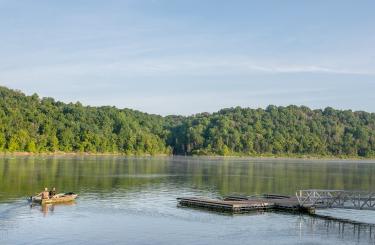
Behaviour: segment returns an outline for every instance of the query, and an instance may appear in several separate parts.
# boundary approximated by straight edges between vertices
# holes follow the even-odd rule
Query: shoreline
[[[20,157],[24,156],[26,157],[37,156],[65,157],[63,156],[70,157],[70,156],[77,157],[96,157],[94,156],[122,157],[183,157],[197,158],[216,159],[251,160],[304,160],[337,161],[370,161],[375,163],[375,157],[366,157],[344,156],[340,157],[334,156],[303,155],[266,155],[230,155],[226,156],[216,155],[183,155],[153,154],[155,155],[147,154],[135,154],[113,153],[101,153],[79,152],[44,152],[40,153],[22,152],[0,152],[0,157],[4,157],[8,156],[15,157]]]

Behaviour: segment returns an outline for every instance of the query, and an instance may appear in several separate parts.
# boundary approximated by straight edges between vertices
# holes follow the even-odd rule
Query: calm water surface
[[[365,162],[259,160],[215,160],[204,158],[187,158],[183,157],[165,158],[84,157],[2,157],[0,163],[0,244],[187,244],[375,244],[375,227],[328,220],[309,216],[270,212],[239,215],[228,215],[193,209],[177,207],[176,198],[182,196],[202,196],[216,198],[235,193],[249,195],[267,193],[294,194],[296,190],[309,188],[363,190],[375,190],[375,163]],[[51,187],[55,186],[61,191],[72,191],[80,194],[80,198],[74,203],[69,205],[39,206],[30,207],[26,197],[40,190],[45,186]],[[321,213],[375,224],[375,211],[329,210]]]

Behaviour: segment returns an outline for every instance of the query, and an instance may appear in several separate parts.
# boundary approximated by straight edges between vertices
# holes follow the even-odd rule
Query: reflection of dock
[[[297,224],[301,237],[304,233],[308,234],[312,233],[320,236],[324,235],[328,237],[332,236],[336,236],[345,241],[353,241],[358,243],[367,242],[370,244],[375,244],[375,224],[361,222],[345,219],[328,216],[314,213],[316,207],[310,206],[309,208],[301,206],[297,197],[286,196],[265,194],[260,196],[251,197],[241,196],[229,196],[222,199],[212,199],[196,197],[187,197],[177,198],[179,205],[188,207],[209,209],[210,210],[219,212],[242,213],[254,211],[268,211],[266,210],[290,211],[299,216]],[[308,215],[298,215],[301,213],[308,213]]]
[[[184,206],[203,208],[218,211],[223,211],[236,213],[253,211],[260,210],[267,210],[271,209],[276,210],[281,210],[299,212],[312,212],[312,209],[300,206],[297,198],[295,197],[275,195],[266,195],[255,197],[229,196],[221,200],[219,199],[211,199],[196,197],[187,197],[177,198],[179,205]]]
[[[359,222],[327,216],[313,214],[315,215],[301,215],[299,218],[299,222],[298,226],[300,227],[307,226],[310,230],[319,231],[319,235],[333,236],[331,235],[337,236],[344,240],[349,241],[354,240],[358,243],[366,242],[369,244],[375,244],[375,224],[371,224]]]

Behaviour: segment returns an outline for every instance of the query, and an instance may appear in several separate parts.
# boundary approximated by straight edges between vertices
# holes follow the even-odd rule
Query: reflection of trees
[[[375,166],[363,164],[362,165],[343,163],[345,164],[316,162],[300,162],[264,161],[241,161],[239,162],[227,160],[217,162],[211,161],[207,164],[203,164],[196,160],[188,160],[184,170],[188,174],[192,176],[186,176],[187,182],[190,177],[194,185],[201,188],[214,186],[224,195],[233,193],[252,194],[269,193],[290,194],[294,194],[296,190],[307,188],[336,189],[356,189],[369,190],[375,188],[375,180],[372,179],[372,174],[375,170]]]
[[[41,190],[44,186],[51,187],[55,186],[60,191],[99,190],[106,190],[114,188],[130,188],[135,186],[152,185],[161,181],[156,174],[166,173],[168,164],[162,158],[157,161],[144,159],[122,159],[114,157],[96,158],[63,158],[59,157],[55,158],[51,157],[45,158],[26,158],[4,159],[0,160],[0,174],[1,178],[0,187],[0,191],[4,194],[0,195],[3,200],[7,198],[25,196],[33,194],[37,191]],[[157,176],[152,179],[148,176]]]
[[[146,187],[152,188],[165,183],[174,186],[217,191],[222,195],[237,193],[246,194],[274,193],[285,194],[292,194],[299,189],[317,188],[328,189],[355,189],[370,190],[375,188],[375,181],[372,177],[375,166],[370,164],[307,162],[287,162],[272,160],[261,161],[251,160],[211,160],[207,158],[186,158],[182,157],[166,158],[133,158],[111,157],[27,157],[25,158],[6,158],[0,159],[0,197],[3,201],[8,198],[26,196],[34,193],[45,186],[58,188],[58,191],[101,191],[105,192],[114,188],[125,189],[138,189]]]

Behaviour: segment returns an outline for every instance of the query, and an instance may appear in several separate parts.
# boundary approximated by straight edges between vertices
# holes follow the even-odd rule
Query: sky
[[[37,93],[43,97],[51,97],[64,102],[80,102],[86,105],[112,105],[122,108],[129,108],[162,115],[174,114],[187,115],[202,112],[213,112],[224,108],[237,106],[254,108],[265,107],[270,104],[282,106],[293,104],[319,108],[328,107],[375,112],[375,1],[371,0],[318,0],[310,1],[266,0],[262,1],[238,0],[227,1],[215,0],[142,0],[105,1],[91,0],[37,0],[0,0],[0,85],[21,90],[27,94]]]

